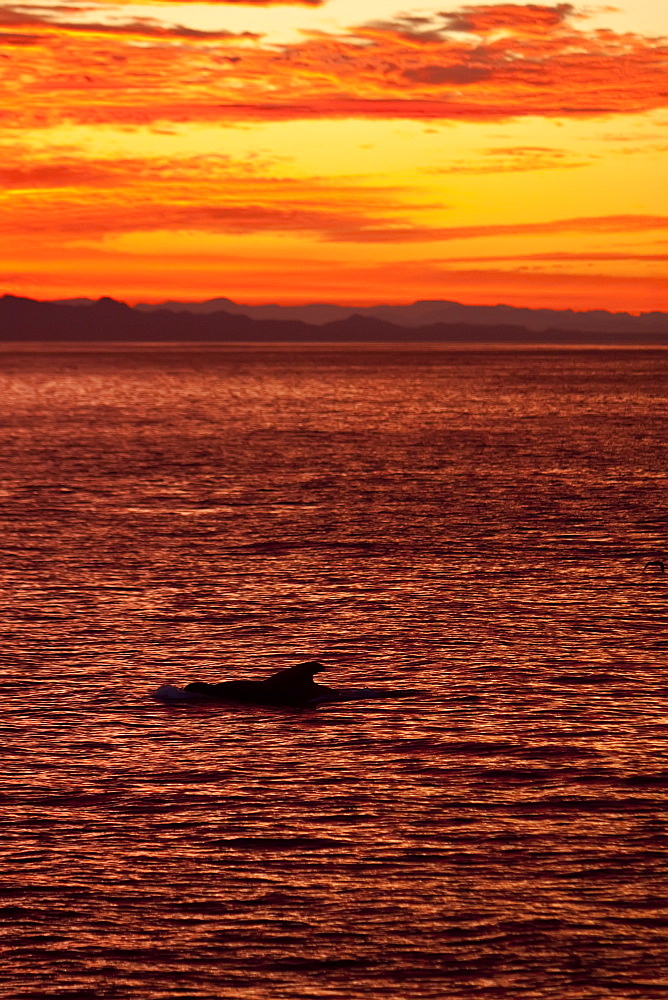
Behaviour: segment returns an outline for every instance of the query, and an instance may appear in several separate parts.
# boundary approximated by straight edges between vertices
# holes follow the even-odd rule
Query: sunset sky
[[[448,7],[391,0],[313,0],[301,3],[96,3],[91,0],[18,0],[0,5],[0,193],[0,292],[43,298],[111,295],[129,302],[228,296],[244,303],[330,301],[357,304],[439,298],[475,303],[643,311],[668,308],[668,0],[627,0],[615,5],[490,3]]]

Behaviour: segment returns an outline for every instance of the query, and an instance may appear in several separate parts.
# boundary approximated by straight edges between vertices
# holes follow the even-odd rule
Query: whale
[[[421,693],[413,689],[357,688],[335,689],[316,683],[314,675],[327,669],[317,661],[309,661],[280,671],[263,680],[234,680],[212,683],[201,681],[191,681],[182,688],[170,684],[162,685],[151,695],[154,699],[168,704],[177,702],[196,703],[230,702],[239,704],[289,708],[306,708],[328,703],[366,699],[394,697],[404,697]]]
[[[184,692],[215,700],[232,700],[250,704],[289,705],[307,704],[320,696],[331,693],[331,689],[314,681],[314,675],[321,672],[325,669],[323,665],[315,661],[308,661],[287,669],[281,670],[264,680],[234,680],[210,684],[199,681],[192,682],[186,685]]]

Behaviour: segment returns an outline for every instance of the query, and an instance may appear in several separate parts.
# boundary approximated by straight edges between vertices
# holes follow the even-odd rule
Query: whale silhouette
[[[190,682],[183,688],[164,684],[152,695],[155,699],[166,703],[181,702],[234,702],[242,704],[281,707],[311,707],[324,703],[374,698],[403,697],[420,693],[413,689],[373,689],[369,688],[335,689],[314,682],[314,675],[327,669],[317,661],[308,661],[280,671],[263,680],[232,680],[213,684],[201,681]]]
[[[332,689],[316,683],[313,678],[315,674],[326,670],[323,665],[313,660],[279,671],[263,681],[249,680],[234,680],[214,684],[198,681],[187,684],[183,691],[213,700],[232,700],[251,704],[286,705],[294,705],[307,704],[320,696],[332,693]]]
[[[643,572],[644,572],[649,568],[656,568],[662,575],[665,571],[665,566],[662,560],[657,559],[655,560],[648,561],[645,565]]]

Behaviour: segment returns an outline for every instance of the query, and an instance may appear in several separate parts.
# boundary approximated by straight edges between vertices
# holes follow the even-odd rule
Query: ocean
[[[5,345],[0,348],[1,632],[0,984],[5,999],[286,1000],[646,1000],[668,994],[668,704],[668,575],[656,561],[668,562],[668,351],[659,349],[461,348],[430,346]],[[294,709],[210,704],[165,706],[150,697],[160,684],[255,678],[311,658],[322,661],[328,686],[418,689],[419,695]]]

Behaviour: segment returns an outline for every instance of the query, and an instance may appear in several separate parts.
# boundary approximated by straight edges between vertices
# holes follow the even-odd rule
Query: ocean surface
[[[228,998],[232,1000],[647,1000],[668,995],[668,573],[646,563],[668,559],[668,351],[651,349],[478,349],[374,347],[2,346],[0,352],[1,635],[0,992],[4,1000]],[[150,695],[160,684],[258,677],[307,659],[321,659],[329,686],[420,688],[420,696],[320,706],[309,710],[159,704]]]

